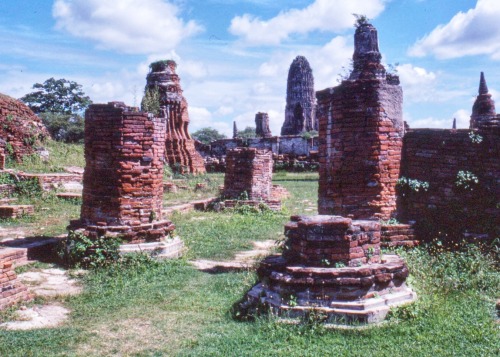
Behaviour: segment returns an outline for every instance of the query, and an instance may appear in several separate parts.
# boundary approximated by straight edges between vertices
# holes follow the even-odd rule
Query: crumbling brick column
[[[387,74],[380,62],[376,29],[371,24],[362,24],[356,29],[355,39],[354,68],[349,79],[342,82],[339,86],[317,92],[319,127],[319,151],[320,171],[318,210],[320,214],[338,214],[358,219],[389,218],[396,208],[396,195],[395,188],[400,168],[402,141],[404,130],[402,115],[402,91],[397,76]]]
[[[256,136],[259,137],[268,138],[272,137],[272,134],[269,125],[269,117],[267,113],[259,112],[255,115],[256,132]]]
[[[260,150],[253,148],[237,148],[228,151],[226,159],[226,171],[223,194],[225,198],[240,199],[246,195],[249,200],[267,200],[271,198],[272,190],[272,152],[265,150]]]
[[[177,66],[175,62],[171,60],[153,62],[150,66],[151,70],[147,76],[146,93],[159,96],[160,116],[166,119],[165,156],[170,167],[183,173],[201,174],[206,172],[203,159],[200,154],[196,151],[195,144],[188,131],[189,119],[187,101],[183,95],[179,77],[175,72]]]
[[[81,213],[79,224],[92,236],[111,234],[119,235],[126,240],[134,243],[159,240],[173,230],[173,224],[167,220],[162,220],[163,166],[165,131],[165,118],[157,118],[150,114],[136,111],[119,102],[91,105],[85,114],[85,153],[86,165],[83,180],[83,189]]]

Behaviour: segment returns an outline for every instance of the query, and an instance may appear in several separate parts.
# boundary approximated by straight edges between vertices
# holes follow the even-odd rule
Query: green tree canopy
[[[192,137],[197,140],[205,144],[209,144],[213,141],[221,139],[225,139],[227,138],[225,134],[220,133],[215,129],[210,127],[206,127],[198,130],[191,134]]]
[[[86,96],[82,89],[82,86],[76,82],[63,79],[48,78],[43,84],[38,83],[34,84],[32,88],[37,90],[27,94],[20,99],[32,109],[36,113],[48,113],[73,114],[85,110],[92,102],[88,96]]]
[[[241,138],[255,138],[256,136],[256,128],[248,126],[242,131],[238,131],[238,137]]]

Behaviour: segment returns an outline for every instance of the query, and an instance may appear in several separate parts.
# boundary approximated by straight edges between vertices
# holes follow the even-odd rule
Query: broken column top
[[[349,79],[354,80],[361,78],[385,78],[385,70],[381,63],[381,55],[379,50],[377,29],[372,25],[366,22],[363,22],[357,26],[355,33],[354,40],[353,69]]]
[[[146,81],[147,79],[146,89],[160,88],[159,89],[162,95],[162,101],[182,101],[183,98],[182,93],[182,89],[180,85],[180,79],[176,72],[177,63],[172,60],[160,60],[162,61],[157,61],[150,64],[150,71],[147,76]]]

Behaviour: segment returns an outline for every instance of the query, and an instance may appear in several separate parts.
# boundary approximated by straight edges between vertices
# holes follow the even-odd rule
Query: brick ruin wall
[[[233,199],[243,199],[246,195],[249,200],[267,200],[271,199],[272,191],[272,155],[270,151],[251,148],[238,148],[228,151],[226,161],[227,162],[224,183],[223,197]]]
[[[34,153],[34,145],[47,138],[49,134],[39,117],[34,114],[28,106],[17,100],[6,95],[0,94],[0,138],[5,142],[0,144],[5,155],[12,155],[14,159],[21,160],[24,155],[28,155]]]
[[[19,281],[14,270],[13,264],[15,261],[19,261],[19,257],[20,251],[16,249],[4,248],[0,248],[0,311],[21,301],[26,301],[32,299],[31,295],[28,291],[27,287]]]
[[[378,218],[388,219],[396,209],[396,195],[395,188],[399,173],[403,132],[402,123],[402,91],[400,86],[391,84],[379,79],[365,79],[344,82],[338,87],[317,92],[320,140],[319,147],[320,175],[318,208],[319,214],[333,214],[353,217],[357,219]]]
[[[417,192],[407,189],[398,187],[398,212],[402,219],[419,221],[431,225],[441,222],[447,227],[462,230],[467,229],[473,232],[488,232],[500,228],[500,128],[491,128],[487,130],[474,131],[475,135],[479,135],[482,141],[474,143],[469,130],[423,129],[415,129],[407,131],[403,143],[403,155],[401,169],[401,176],[408,178],[429,182],[429,190],[425,191],[421,189]],[[478,178],[478,184],[471,183],[471,189],[463,189],[456,184],[458,171],[469,171]]]
[[[160,239],[174,228],[170,221],[162,221],[163,165],[165,134],[165,119],[155,117],[147,113],[135,111],[118,102],[91,105],[86,112],[85,141],[85,153],[86,165],[83,180],[83,190],[80,223],[92,235],[102,234],[112,232],[123,235],[124,239],[134,242]]]

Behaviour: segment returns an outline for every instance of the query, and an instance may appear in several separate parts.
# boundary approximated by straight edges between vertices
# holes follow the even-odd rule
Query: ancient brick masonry
[[[158,90],[160,97],[160,116],[167,119],[165,146],[165,157],[169,165],[176,170],[187,173],[192,173],[196,174],[205,172],[204,161],[200,154],[195,150],[195,144],[188,131],[189,118],[188,113],[188,104],[182,93],[179,76],[175,72],[176,68],[176,64],[173,60],[156,62],[151,64],[151,70],[147,76],[146,91],[150,90]]]
[[[6,248],[0,248],[0,310],[2,310],[21,301],[26,301],[32,299],[32,297],[25,285],[18,281],[17,276],[13,268],[13,261],[17,258],[18,250]]]
[[[1,146],[3,146],[5,151],[4,154],[12,154],[16,160],[20,160],[23,156],[34,152],[34,145],[45,138],[49,137],[49,134],[42,122],[40,118],[33,113],[30,108],[23,103],[6,95],[0,94],[0,137],[4,142]]]
[[[260,150],[252,148],[237,148],[232,150],[228,151],[226,159],[226,170],[223,195],[225,198],[240,199],[243,197],[253,200],[266,200],[271,198],[272,182],[272,156],[270,152],[266,150]]]
[[[314,310],[327,316],[327,322],[344,322],[355,321],[365,323],[379,322],[384,318],[390,307],[415,300],[416,295],[404,284],[409,272],[405,264],[398,256],[387,255],[380,259],[380,224],[375,221],[357,221],[338,216],[323,216],[293,216],[285,228],[286,237],[284,255],[269,257],[263,260],[258,270],[260,283],[255,286],[248,292],[246,302],[240,306],[248,311],[256,310],[263,304],[268,306],[277,314],[287,318],[300,317]]]
[[[316,110],[314,86],[314,79],[311,68],[306,58],[302,56],[297,56],[292,63],[289,70],[287,84],[287,92],[285,114],[285,120],[281,130],[281,135],[298,135],[305,131],[318,130],[318,125],[315,112]]]
[[[267,113],[264,113],[260,112],[255,115],[256,133],[256,137],[261,137],[268,138],[273,136],[269,127],[269,117]]]
[[[472,109],[472,113],[470,123],[470,129],[486,128],[494,126],[499,127],[500,120],[497,116],[495,108],[495,104],[489,93],[484,74],[485,73],[481,72],[479,88],[479,92]]]
[[[80,220],[72,223],[72,227],[84,226],[86,233],[92,237],[108,234],[115,234],[132,243],[160,240],[175,228],[169,220],[162,220],[163,166],[165,131],[165,118],[157,118],[150,114],[136,111],[119,102],[91,105],[85,114],[85,153],[86,165],[83,180],[83,194]]]
[[[396,195],[395,188],[399,175],[402,141],[404,130],[402,115],[402,91],[397,77],[387,75],[380,62],[381,56],[378,50],[377,31],[371,24],[362,24],[357,28],[355,36],[354,68],[349,79],[342,82],[338,87],[326,89],[317,93],[318,104],[320,176],[318,210],[320,214],[338,214],[358,219],[381,218],[388,219],[396,208]]]

